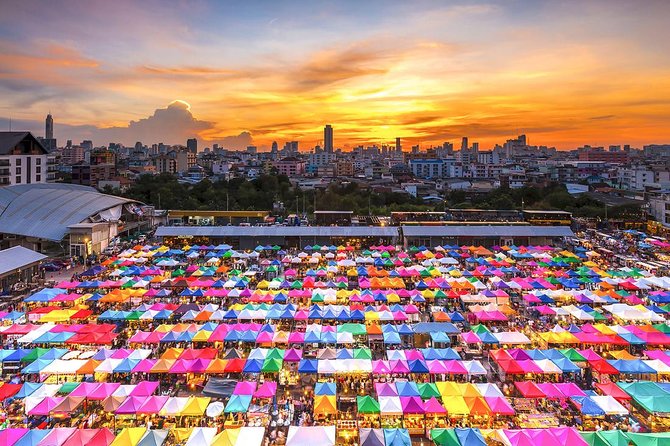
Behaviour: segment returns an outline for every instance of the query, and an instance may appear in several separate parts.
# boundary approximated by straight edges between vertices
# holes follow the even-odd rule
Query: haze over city
[[[532,143],[570,149],[583,145],[664,143],[670,138],[670,66],[663,43],[670,40],[665,22],[670,13],[670,3],[662,1],[631,2],[613,1],[563,2],[533,1],[449,2],[427,1],[181,2],[137,2],[115,1],[69,2],[3,1],[0,23],[0,128],[26,130],[42,135],[45,114],[50,111],[55,119],[55,134],[62,140],[93,140],[95,144],[146,142],[182,143],[189,137],[238,149],[251,144],[267,150],[273,141],[297,140],[305,150],[322,142],[324,122],[336,128],[336,146],[346,149],[359,144],[392,142],[395,137],[426,147],[470,135],[486,148],[524,132]]]

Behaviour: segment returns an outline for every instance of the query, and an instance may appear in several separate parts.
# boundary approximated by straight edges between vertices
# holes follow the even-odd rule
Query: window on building
[[[36,158],[36,165],[41,165],[41,160],[43,159],[39,158]]]
[[[36,173],[39,173],[37,174],[41,173],[41,167],[37,166],[36,169]]]
[[[20,176],[16,176],[15,180],[15,184],[20,184],[21,182],[21,178]]]
[[[21,175],[21,169],[20,167],[16,167],[16,175]]]
[[[21,166],[21,162],[22,160],[21,158],[17,158],[16,161],[16,166]]]
[[[37,174],[39,175],[36,175],[36,181],[39,182],[41,181],[41,175]]]

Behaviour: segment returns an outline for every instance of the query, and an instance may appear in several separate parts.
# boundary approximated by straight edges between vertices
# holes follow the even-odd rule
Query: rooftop
[[[516,225],[486,226],[453,226],[402,226],[403,236],[410,237],[465,237],[469,236],[476,237],[567,237],[575,236],[569,226],[533,226],[529,225],[525,226]]]
[[[18,246],[3,250],[0,250],[0,277],[17,269],[23,268],[43,260],[47,258],[47,256],[21,246]]]
[[[162,237],[167,236],[244,237],[368,237],[397,237],[399,233],[399,227],[338,226],[262,226],[258,227],[250,226],[161,226],[156,231],[156,236]]]
[[[17,185],[0,188],[0,233],[20,235],[55,241],[60,241],[68,232],[68,227],[85,221],[89,218],[99,213],[134,201],[129,199],[103,194],[90,187],[69,184],[53,183],[39,184]]]

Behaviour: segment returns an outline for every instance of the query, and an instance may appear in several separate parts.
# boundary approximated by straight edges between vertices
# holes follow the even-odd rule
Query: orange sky
[[[0,120],[9,117],[41,134],[43,115],[52,110],[59,139],[93,138],[95,144],[106,144],[112,137],[128,145],[139,139],[146,142],[184,143],[187,136],[198,135],[202,147],[217,142],[232,146],[257,145],[265,148],[273,141],[299,140],[303,150],[321,142],[324,123],[333,124],[337,148],[370,143],[392,143],[396,136],[402,137],[404,146],[440,144],[467,136],[485,149],[523,132],[535,143],[567,149],[582,145],[670,143],[670,57],[661,42],[670,41],[670,32],[663,22],[670,14],[670,2],[650,0],[643,9],[633,1],[546,2],[517,0],[501,2],[352,2],[319,1],[258,3],[254,2],[64,2],[45,9],[43,3],[22,2],[0,17]],[[178,98],[190,104],[190,113],[156,113]]]

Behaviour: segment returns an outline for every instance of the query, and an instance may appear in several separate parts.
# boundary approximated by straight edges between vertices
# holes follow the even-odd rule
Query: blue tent
[[[384,438],[386,446],[411,446],[412,444],[409,433],[407,429],[384,429]]]
[[[318,361],[314,359],[301,359],[298,366],[298,372],[301,373],[317,373],[318,369]]]
[[[399,396],[405,396],[407,397],[412,396],[420,396],[417,384],[415,382],[407,381],[396,381],[396,388]],[[410,370],[412,370],[411,367],[410,365]]]
[[[580,410],[582,414],[587,415],[596,416],[600,416],[605,415],[605,411],[599,406],[590,398],[588,397],[571,397],[572,400],[580,405],[581,405]]]
[[[316,383],[314,393],[315,391],[315,395],[329,395],[336,396],[336,384],[331,382],[320,382]]]
[[[264,360],[260,359],[247,359],[243,371],[245,373],[261,373]]]
[[[41,442],[51,431],[53,429],[32,429],[20,438],[13,446],[35,446]]]
[[[486,446],[486,442],[483,437],[479,429],[475,428],[456,428],[455,431],[457,437],[461,445],[462,446]]]

